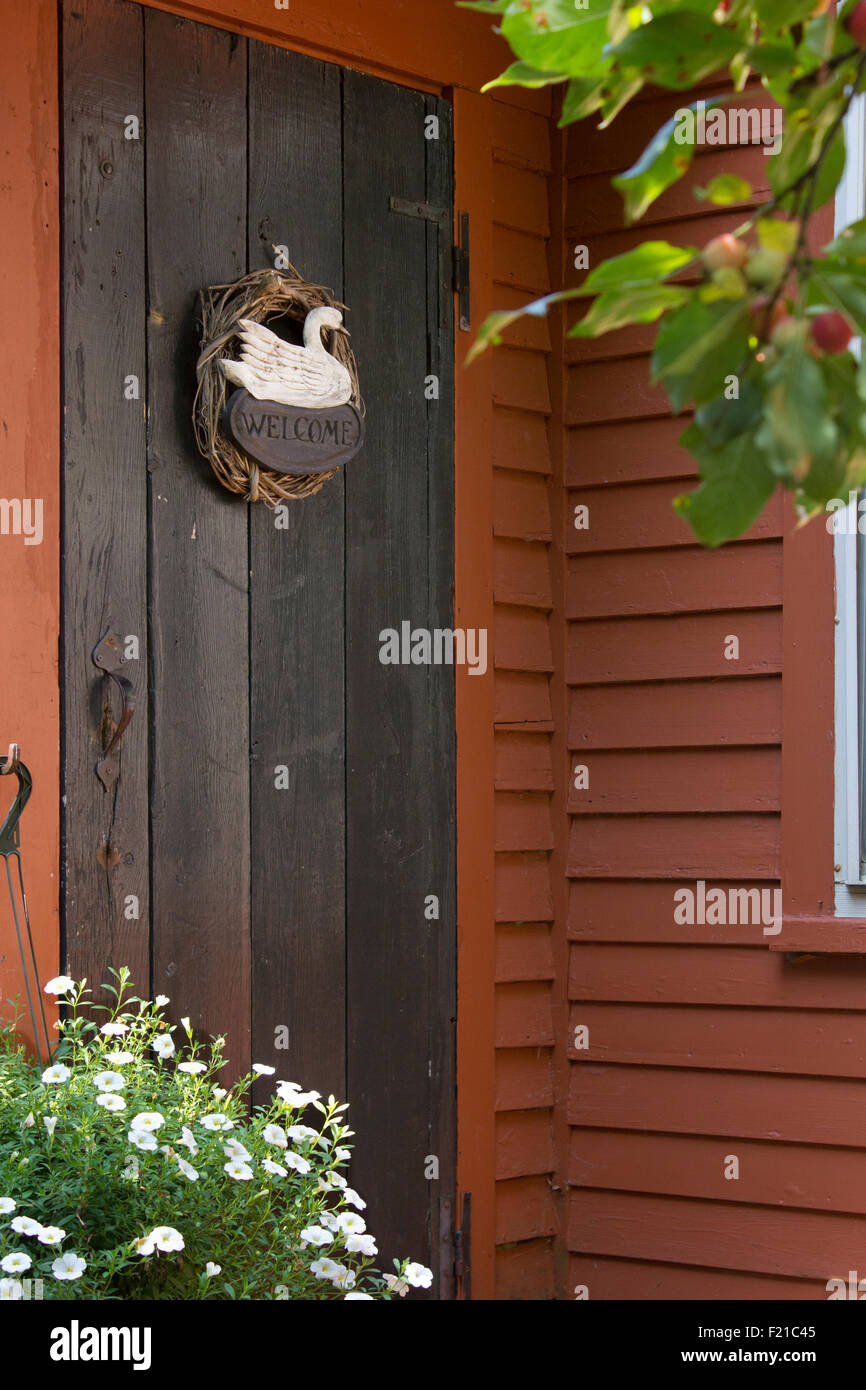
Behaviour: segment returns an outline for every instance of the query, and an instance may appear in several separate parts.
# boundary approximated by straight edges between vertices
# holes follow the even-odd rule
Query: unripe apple
[[[703,250],[702,257],[705,265],[711,272],[726,267],[741,268],[747,259],[748,251],[744,244],[730,233],[720,235],[712,239]]]
[[[826,353],[834,355],[844,352],[847,348],[853,335],[851,327],[843,315],[837,311],[828,311],[819,315],[812,320],[811,330],[813,342]]]
[[[783,252],[769,248],[761,248],[750,257],[745,266],[745,273],[748,280],[756,286],[768,286],[778,283],[787,268],[787,259]]]
[[[856,46],[862,49],[866,49],[866,0],[861,0],[846,20],[845,26]]]
[[[808,326],[804,320],[796,318],[786,312],[775,324],[770,335],[771,342],[778,348],[783,348],[797,344],[805,346],[808,330]]]
[[[731,266],[723,266],[712,272],[712,281],[722,298],[733,300],[745,298],[748,293],[748,285],[741,271]]]

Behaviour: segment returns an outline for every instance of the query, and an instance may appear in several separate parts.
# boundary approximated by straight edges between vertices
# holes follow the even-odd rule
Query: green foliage
[[[87,1003],[85,986],[59,977],[52,992],[65,995],[68,1011],[50,1068],[35,1064],[7,1029],[0,1032],[0,1298],[40,1297],[57,1300],[183,1300],[385,1298],[431,1282],[429,1270],[404,1262],[395,1275],[381,1276],[372,1263],[377,1248],[359,1211],[366,1205],[343,1177],[353,1132],[346,1126],[345,1105],[280,1081],[269,1104],[249,1110],[249,1092],[258,1068],[228,1089],[219,1086],[223,1040],[216,1037],[207,1049],[195,1042],[187,1019],[179,1030],[163,1017],[164,998],[149,1003],[131,993],[127,970],[115,975],[114,1008]]]
[[[731,148],[761,130],[761,112],[742,91],[756,77],[779,108],[780,123],[760,137],[774,144],[766,165],[771,192],[765,204],[756,207],[752,187],[732,169],[718,174],[694,195],[712,206],[746,205],[727,242],[699,250],[650,240],[598,266],[576,287],[547,296],[521,312],[543,312],[559,301],[593,297],[589,310],[570,330],[573,336],[594,337],[630,324],[658,324],[650,370],[669,395],[674,412],[696,411],[681,443],[696,457],[702,481],[697,490],[674,504],[704,544],[717,545],[742,534],[756,519],[777,485],[793,492],[801,517],[809,516],[866,479],[866,377],[849,349],[834,352],[815,319],[838,313],[855,334],[866,334],[866,221],[857,223],[816,253],[805,233],[811,215],[834,197],[845,168],[844,118],[854,94],[866,90],[866,56],[844,27],[858,0],[823,7],[815,0],[660,0],[642,6],[618,0],[504,0],[473,8],[491,10],[518,60],[499,81],[564,84],[561,124],[594,118],[603,126],[622,115],[647,84],[683,93],[711,76],[733,89],[681,107],[652,138],[632,167],[611,179],[622,196],[625,224],[636,222],[691,168],[698,140]],[[501,332],[521,311],[492,315],[481,328],[471,357],[501,339]]]

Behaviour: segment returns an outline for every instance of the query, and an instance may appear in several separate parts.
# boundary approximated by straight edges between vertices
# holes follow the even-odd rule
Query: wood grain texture
[[[678,418],[657,418],[637,421],[625,420],[573,428],[566,430],[565,483],[573,487],[616,486],[623,483],[648,482],[668,478],[697,478],[696,462],[678,443],[688,422]]]
[[[498,1112],[496,1123],[497,1153],[496,1181],[551,1172],[553,1167],[553,1153],[551,1123],[549,1113],[541,1109],[511,1112]]]
[[[574,771],[569,783],[568,810],[574,815],[638,813],[693,813],[698,806],[701,813],[747,811],[778,812],[780,808],[780,751],[773,748],[727,748],[723,750],[678,749],[593,752],[582,765],[587,768],[588,788],[576,789]]]
[[[584,488],[569,494],[571,520],[565,546],[569,553],[586,553],[604,551],[632,551],[636,549],[694,545],[694,534],[671,505],[675,497],[692,490],[689,484],[661,481],[632,487],[595,489]],[[776,495],[769,503],[762,515],[734,546],[750,540],[778,537],[782,531],[782,500]],[[583,520],[585,514],[576,514],[573,509],[579,505],[588,507],[588,525],[578,530],[574,525],[574,520]],[[692,554],[697,558],[701,552],[693,549]]]
[[[530,1177],[501,1182],[497,1186],[497,1224],[496,1235],[497,1245],[535,1239],[556,1234],[557,1229],[557,1217],[550,1185],[545,1177]]]
[[[635,1259],[571,1254],[568,1264],[568,1287],[574,1291],[579,1285],[588,1288],[590,1299],[626,1301],[681,1301],[709,1303],[728,1300],[767,1301],[821,1301],[827,1298],[826,1281],[801,1279],[704,1268],[694,1265],[679,1265]]]
[[[510,1111],[552,1107],[554,1100],[553,1077],[551,1063],[551,1049],[533,1047],[522,1049],[517,1048],[499,1049],[496,1053],[496,1090],[495,1107],[497,1111]]]
[[[699,878],[762,878],[778,880],[780,863],[780,825],[778,816],[733,814],[702,814],[698,816],[587,816],[571,822],[567,871],[570,875],[592,877],[619,877],[625,863],[631,876],[695,881]]]
[[[687,547],[643,554],[638,552],[619,554],[614,562],[607,554],[568,557],[567,616],[579,619],[659,613],[675,613],[766,608],[782,604],[782,546],[772,541],[741,545],[733,553],[728,549],[701,554],[697,565],[695,552]]]
[[[569,624],[566,677],[568,684],[590,685],[706,677],[721,679],[781,673],[782,622],[780,608],[696,616],[674,615],[616,618]]]
[[[781,683],[777,676],[719,682],[691,681],[623,686],[577,688],[570,694],[569,743],[572,749],[736,746],[779,743],[781,720]]]
[[[496,993],[497,1011],[496,1048],[520,1047],[518,1048],[552,1046],[554,1041],[550,985],[546,982],[521,982],[498,985]]]
[[[150,988],[148,776],[147,477],[145,466],[146,361],[144,284],[145,244],[144,33],[141,9],[111,0],[87,0],[63,10],[64,112],[64,448],[63,608],[65,949],[70,970],[98,987],[111,967],[128,966],[139,989]],[[93,771],[108,741],[102,734],[102,718],[119,718],[119,699],[91,661],[91,651],[108,627],[138,639],[139,659],[125,664],[135,691],[136,712],[119,748],[120,775],[112,792],[105,791]],[[124,138],[125,118],[132,113],[142,124],[139,140]],[[138,917],[126,917],[130,897],[137,899]]]

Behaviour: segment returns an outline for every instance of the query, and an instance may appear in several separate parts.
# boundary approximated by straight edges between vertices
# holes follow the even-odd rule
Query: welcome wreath
[[[270,507],[314,495],[362,445],[364,407],[360,396],[357,369],[342,323],[342,306],[325,287],[306,282],[292,266],[287,272],[269,269],[250,273],[233,284],[214,286],[200,292],[201,350],[196,367],[197,385],[193,413],[197,445],[223,486],[250,501],[263,501]],[[303,325],[303,345],[288,342],[264,325],[277,317]]]

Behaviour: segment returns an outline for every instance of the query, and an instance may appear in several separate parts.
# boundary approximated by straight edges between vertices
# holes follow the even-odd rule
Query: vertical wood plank
[[[443,685],[428,667],[381,665],[379,633],[406,620],[428,628],[441,610],[431,603],[427,403],[423,392],[429,364],[427,234],[425,222],[390,212],[391,195],[423,202],[428,189],[423,97],[347,71],[344,79],[345,284],[367,408],[367,445],[346,478],[348,1071],[353,1123],[358,1135],[352,1181],[371,1201],[370,1224],[378,1236],[382,1264],[405,1252],[436,1266],[431,1243],[431,1211],[438,1195],[424,1173],[436,1128],[432,1106],[433,1038],[442,1017],[431,997],[431,934],[449,927],[424,920],[425,896],[448,897],[434,840],[446,833],[439,780],[454,774],[446,750],[436,745],[434,702]]]
[[[255,1058],[278,1067],[279,1075],[339,1096],[345,1096],[345,864],[344,611],[344,476],[342,470],[312,498],[288,503],[279,515],[260,505],[251,507],[251,704],[252,1027]],[[274,264],[273,244],[287,246],[290,260],[306,279],[326,285],[340,299],[342,291],[342,154],[340,69],[287,51],[251,41],[249,71],[250,153],[249,260],[251,270]],[[288,767],[289,789],[275,790],[275,768]],[[275,1049],[275,1028],[288,1027],[288,1051]],[[262,1100],[273,1086],[262,1082]]]
[[[129,966],[140,989],[149,987],[146,536],[145,399],[143,27],[142,9],[119,0],[77,0],[63,8],[64,174],[63,282],[65,411],[64,416],[63,634],[64,744],[63,763],[65,956],[72,974],[86,976],[94,988],[106,978],[107,967]],[[125,668],[136,689],[136,712],[120,746],[120,775],[113,791],[105,791],[94,773],[104,745],[100,726],[107,696],[117,717],[119,706],[91,661],[91,651],[109,624],[122,636],[138,637],[140,657]],[[127,116],[140,121],[139,139],[125,139]]]
[[[230,281],[244,273],[246,257],[246,40],[150,10],[145,15],[146,90],[148,121],[147,197],[149,300],[148,332],[152,686],[154,691],[152,821],[153,857],[154,989],[165,992],[201,1033],[226,1033],[231,1077],[249,1061],[249,835],[248,546],[247,505],[218,486],[195,448],[190,421],[198,347],[197,296],[200,287]]]

